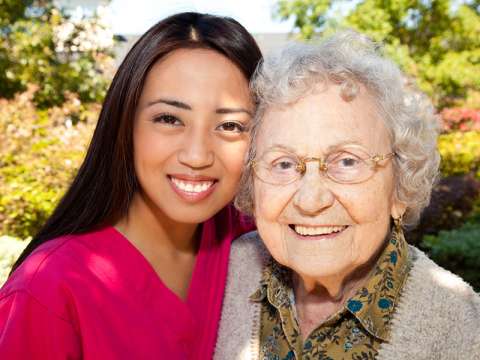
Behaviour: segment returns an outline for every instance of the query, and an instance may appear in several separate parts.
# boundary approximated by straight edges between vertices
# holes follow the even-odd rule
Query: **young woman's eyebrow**
[[[193,108],[189,105],[181,101],[177,100],[161,98],[155,100],[149,101],[145,106],[145,108],[152,106],[156,104],[161,103],[165,104],[182,109],[187,110],[192,110]],[[214,111],[218,114],[246,113],[251,117],[253,117],[253,113],[243,108],[219,108]]]
[[[146,108],[154,105],[160,103],[166,104],[171,106],[186,110],[192,110],[191,106],[183,102],[177,100],[160,98],[160,99],[153,100],[148,102],[145,107]]]

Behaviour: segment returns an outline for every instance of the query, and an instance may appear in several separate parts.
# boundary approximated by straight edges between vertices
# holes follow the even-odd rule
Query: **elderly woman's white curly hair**
[[[341,96],[346,101],[352,100],[359,90],[359,83],[365,87],[375,102],[391,136],[392,148],[396,155],[394,162],[397,198],[408,206],[403,218],[404,225],[414,225],[418,220],[422,211],[429,203],[432,188],[438,174],[439,156],[437,149],[438,121],[433,108],[428,98],[408,84],[405,77],[394,63],[382,56],[380,47],[365,36],[350,30],[339,32],[315,45],[296,43],[290,44],[281,51],[267,56],[259,67],[251,84],[252,89],[257,98],[258,105],[251,133],[252,141],[246,162],[246,169],[242,177],[239,191],[234,204],[246,214],[253,214],[253,173],[249,163],[256,155],[255,143],[257,134],[265,113],[270,108],[291,104],[306,96],[320,84],[327,86],[331,83],[341,85]]]

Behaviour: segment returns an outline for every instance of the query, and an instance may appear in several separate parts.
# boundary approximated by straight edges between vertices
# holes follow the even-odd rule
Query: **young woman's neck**
[[[194,254],[198,249],[198,243],[196,233],[199,224],[180,223],[169,218],[154,205],[149,202],[147,198],[138,193],[134,196],[127,215],[114,226],[132,242],[145,242],[168,253],[187,254]]]
[[[198,224],[189,224],[176,222],[169,218],[146,200],[142,195],[137,193],[131,204],[127,215],[116,224],[115,228],[119,231],[131,242],[150,264],[163,283],[181,299],[185,300],[188,296],[188,291],[194,269],[197,254],[199,247],[199,236],[197,236]]]

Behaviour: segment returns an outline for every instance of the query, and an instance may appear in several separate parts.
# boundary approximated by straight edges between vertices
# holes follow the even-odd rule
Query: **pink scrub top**
[[[14,273],[0,291],[0,359],[50,359],[211,359],[216,339],[225,285],[231,240],[252,228],[251,224],[243,222],[233,207],[227,207],[214,217],[203,224],[201,243],[190,285],[187,300],[182,300],[166,287],[142,254],[121,234],[111,226],[86,234],[65,236],[46,242],[36,249]]]

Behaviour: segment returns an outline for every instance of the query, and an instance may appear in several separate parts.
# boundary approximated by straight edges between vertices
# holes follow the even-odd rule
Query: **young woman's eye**
[[[153,122],[156,123],[162,123],[168,125],[174,126],[178,126],[182,125],[182,121],[175,116],[170,114],[162,114],[153,118]]]
[[[225,122],[221,124],[215,129],[222,131],[240,133],[246,131],[246,129],[245,125],[242,124],[237,122]]]

